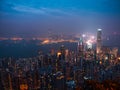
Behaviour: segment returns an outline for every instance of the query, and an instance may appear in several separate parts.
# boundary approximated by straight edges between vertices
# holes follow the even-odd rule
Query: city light
[[[4,81],[3,83],[5,88],[10,88],[10,90],[18,90],[19,88],[22,90],[29,90],[27,89],[33,90],[37,89],[41,90],[45,88],[47,90],[53,90],[58,89],[63,90],[66,88],[69,90],[69,88],[73,88],[80,87],[80,82],[83,86],[84,83],[84,87],[88,88],[88,81],[92,82],[92,80],[97,82],[97,84],[101,85],[101,81],[103,85],[104,80],[111,80],[111,81],[117,78],[118,80],[119,70],[119,64],[120,59],[118,49],[117,47],[111,48],[107,47],[103,47],[102,43],[102,33],[101,31],[97,31],[97,37],[91,34],[86,35],[84,34],[78,38],[72,39],[70,37],[66,39],[66,38],[61,39],[61,38],[54,39],[47,38],[43,38],[40,40],[42,43],[42,45],[38,47],[40,48],[41,46],[43,47],[39,50],[37,55],[33,57],[23,58],[19,58],[15,59],[11,57],[12,58],[0,58],[0,70],[2,78],[0,79]],[[33,41],[37,40],[36,38],[32,39],[31,41],[33,45]],[[11,40],[19,40],[15,38],[14,38]],[[19,87],[14,87],[11,85],[17,86]],[[117,73],[118,74],[113,74],[113,72]],[[96,53],[98,49],[99,53]],[[106,90],[106,87],[104,87],[104,90]],[[74,42],[69,42],[72,40]],[[97,39],[97,42],[94,41]],[[119,84],[115,84],[118,85],[119,87]],[[92,86],[95,87],[95,86],[96,85]],[[85,83],[83,82],[86,81]]]
[[[108,57],[106,55],[105,60],[108,60]]]
[[[48,40],[45,40],[41,43],[43,44],[47,44],[51,41]]]
[[[92,44],[92,40],[90,40],[86,41],[87,46],[88,45],[91,45]]]
[[[95,39],[95,36],[91,36],[91,39]]]
[[[58,52],[57,55],[58,58],[61,54],[61,52]]]
[[[85,35],[84,33],[82,36],[83,38],[87,36]]]
[[[120,57],[118,57],[118,60],[120,60]]]
[[[98,31],[99,31],[103,30],[99,28]]]
[[[89,40],[86,42],[87,46],[88,49],[92,49],[92,42],[93,41]]]
[[[0,90],[120,90],[120,28],[120,0],[0,0]]]

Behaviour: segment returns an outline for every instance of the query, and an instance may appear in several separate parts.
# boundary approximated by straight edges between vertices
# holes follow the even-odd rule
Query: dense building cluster
[[[85,35],[82,36],[78,42],[77,50],[72,51],[68,49],[67,50],[67,46],[61,45],[60,49],[58,50],[54,50],[54,46],[53,48],[49,53],[45,54],[41,51],[38,52],[38,56],[31,58],[20,58],[16,59],[12,58],[1,58],[0,61],[0,86],[1,90],[118,90],[120,87],[120,58],[118,52],[118,48],[111,48],[103,46],[102,45],[102,32],[100,28],[97,33],[97,39],[96,46],[92,46],[92,40],[86,40]]]

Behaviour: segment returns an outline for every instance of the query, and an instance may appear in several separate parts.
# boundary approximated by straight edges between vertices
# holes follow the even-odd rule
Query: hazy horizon
[[[97,28],[102,28],[104,32],[104,33],[119,32],[120,30],[120,24],[119,26],[120,20],[120,9],[119,11],[120,5],[120,1],[118,0],[98,0],[100,1],[94,0],[47,0],[23,0],[25,1],[17,0],[0,0],[0,36],[17,36],[28,37],[43,35],[50,31],[57,33],[74,33],[91,32],[95,33]]]

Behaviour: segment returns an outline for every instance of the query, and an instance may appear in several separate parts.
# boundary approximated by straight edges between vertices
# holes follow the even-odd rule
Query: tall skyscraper
[[[60,48],[61,55],[61,59],[64,60],[65,60],[65,46],[63,44]]]
[[[98,55],[101,51],[102,43],[101,45],[102,39],[102,29],[98,29],[97,34],[97,42],[96,51]]]
[[[82,57],[83,55],[84,46],[83,43],[83,39],[81,37],[78,43],[78,57]]]

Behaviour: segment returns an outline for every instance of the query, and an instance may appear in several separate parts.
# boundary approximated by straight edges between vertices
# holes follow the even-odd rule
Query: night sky
[[[19,36],[26,37],[30,36],[30,37],[43,35],[49,31],[57,33],[76,33],[91,32],[95,33],[97,28],[102,28],[104,33],[113,32],[119,32],[120,28],[120,0],[0,0],[0,36],[4,37]]]

